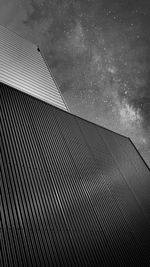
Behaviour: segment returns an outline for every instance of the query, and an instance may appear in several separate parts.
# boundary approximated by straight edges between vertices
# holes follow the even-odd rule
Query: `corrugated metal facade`
[[[40,52],[37,50],[37,46],[25,40],[13,32],[9,30],[2,26],[0,26],[0,82],[2,82],[13,87],[26,93],[42,100],[58,107],[62,109],[67,110],[68,109],[59,90],[50,73],[42,57]]]
[[[128,139],[84,120],[5,85],[1,84],[1,134],[2,138],[1,147],[1,170],[2,174],[1,189],[1,228],[2,266],[105,266],[149,266],[150,262],[150,172]]]

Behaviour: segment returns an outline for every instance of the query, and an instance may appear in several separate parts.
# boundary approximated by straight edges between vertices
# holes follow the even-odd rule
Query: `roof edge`
[[[67,111],[70,112],[70,111],[66,102],[62,94],[58,84],[52,72],[52,71],[47,63],[47,62],[42,52],[41,51],[40,47],[38,46],[40,45],[37,45],[37,49],[39,53],[40,53],[42,58],[43,58],[45,64],[50,74],[51,75],[54,82],[61,97],[65,106]]]
[[[141,159],[144,163],[150,172],[150,168],[144,159],[139,151],[136,147],[135,145],[131,139],[131,138],[128,137],[128,139],[138,154],[139,155]]]

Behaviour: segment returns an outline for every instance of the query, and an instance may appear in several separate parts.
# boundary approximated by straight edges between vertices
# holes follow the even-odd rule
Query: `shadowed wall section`
[[[1,147],[2,151],[1,166],[2,179],[1,184],[1,249],[2,266],[45,266],[136,266],[137,261],[140,266],[149,266],[150,262],[150,174],[149,170],[129,139],[91,123],[69,113],[1,83],[1,134],[2,138]]]

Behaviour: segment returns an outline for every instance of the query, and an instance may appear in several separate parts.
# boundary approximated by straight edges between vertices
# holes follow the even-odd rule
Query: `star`
[[[138,148],[150,167],[150,159],[149,155],[150,147],[150,93],[149,89],[150,81],[150,16],[150,8],[149,1],[133,1],[109,0],[105,1],[99,0],[81,0],[75,1],[71,0],[55,1],[41,0],[35,1],[1,0],[0,19],[0,23],[40,46],[47,61],[65,99],[72,113],[75,113],[98,124],[130,137]]]

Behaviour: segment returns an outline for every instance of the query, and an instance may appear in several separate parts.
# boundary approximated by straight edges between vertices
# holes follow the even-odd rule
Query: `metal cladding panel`
[[[137,202],[141,207],[146,217],[150,219],[150,203],[149,199],[150,193],[150,171],[149,167],[147,167],[145,162],[142,160],[140,155],[136,150],[130,139],[117,135],[112,134],[110,131],[102,129],[97,127],[97,130],[99,134],[103,139],[112,156],[114,161],[118,166],[119,171],[124,179],[128,187],[132,190],[133,194],[134,195]]]
[[[84,120],[5,85],[1,84],[1,164],[2,179],[1,184],[1,251],[2,266],[138,266],[150,266],[150,216],[148,209],[150,201],[149,186],[150,172],[132,145],[130,140]]]
[[[62,109],[67,110],[67,108],[59,91],[40,53],[37,49],[37,46],[25,40],[16,34],[10,31],[2,26],[0,26],[0,81],[13,87],[26,93],[58,107]]]

